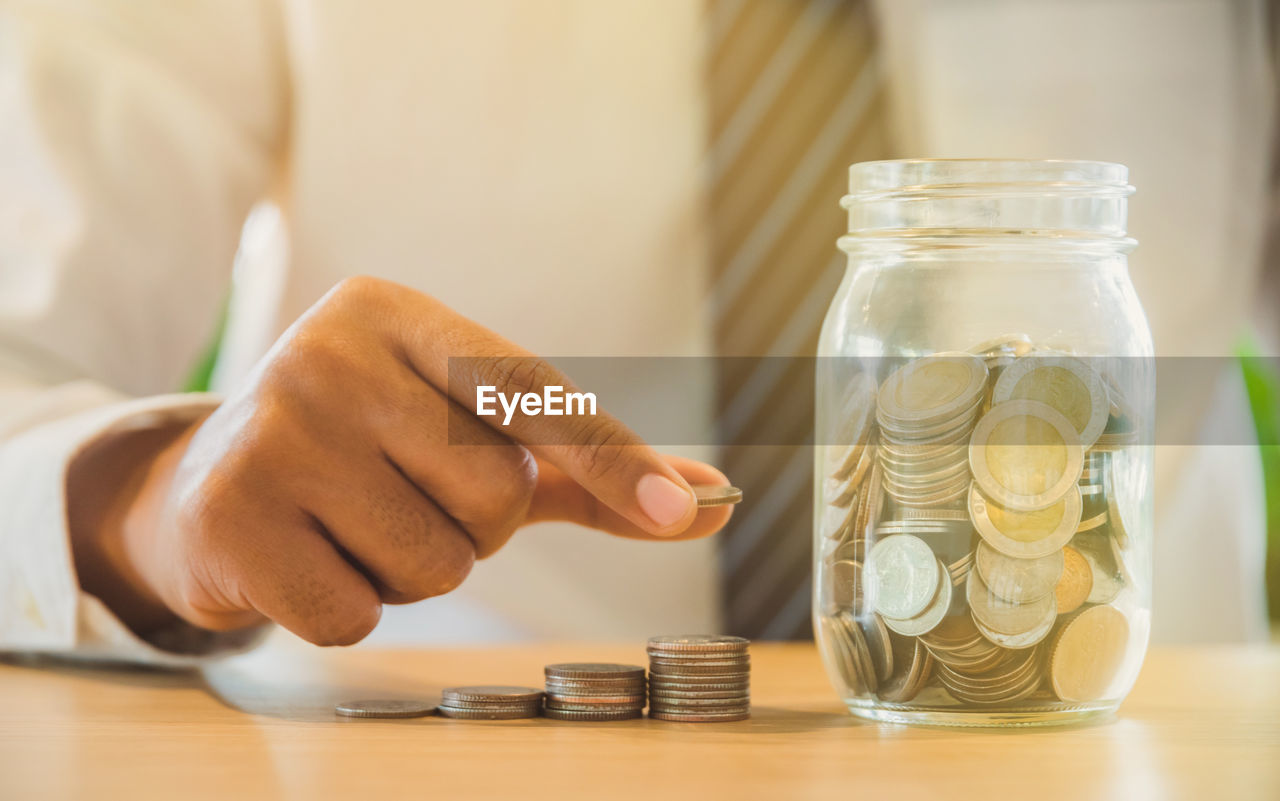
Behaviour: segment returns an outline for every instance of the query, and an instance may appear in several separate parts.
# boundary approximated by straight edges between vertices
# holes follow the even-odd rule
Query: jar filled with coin
[[[1114,712],[1135,681],[1146,650],[1150,612],[1154,366],[1151,334],[1128,274],[1127,254],[1136,243],[1126,236],[1127,170],[1122,165],[1093,162],[997,160],[911,160],[856,164],[850,170],[847,235],[840,239],[849,267],[823,324],[817,369],[814,617],[816,635],[832,682],[851,713],[872,719],[952,725],[1020,725],[1069,722]]]

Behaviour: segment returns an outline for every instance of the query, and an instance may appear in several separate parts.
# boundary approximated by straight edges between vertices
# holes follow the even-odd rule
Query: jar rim
[[[1095,197],[1127,197],[1135,190],[1128,182],[1128,168],[1122,164],[1102,161],[1053,159],[973,158],[953,159],[909,159],[871,161],[852,164],[849,169],[849,194],[841,200],[846,209],[852,203],[877,197],[922,194],[974,194],[1025,195],[1040,194],[1063,195],[1083,194]]]

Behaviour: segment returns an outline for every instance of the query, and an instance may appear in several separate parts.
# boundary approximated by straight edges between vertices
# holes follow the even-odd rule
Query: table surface
[[[433,718],[393,721],[336,719],[331,707],[339,700],[364,697],[436,697],[443,686],[483,683],[540,684],[543,664],[560,661],[617,661],[644,664],[643,646],[544,646],[438,651],[271,649],[197,671],[108,670],[10,659],[0,662],[0,799],[371,798],[857,798],[937,798],[1130,799],[1160,798],[1280,799],[1280,648],[1152,649],[1134,692],[1114,720],[1067,728],[1002,730],[920,728],[866,723],[850,717],[837,701],[811,645],[753,645],[753,717],[749,722],[681,725],[646,719],[611,723],[573,723],[544,720],[475,722]]]

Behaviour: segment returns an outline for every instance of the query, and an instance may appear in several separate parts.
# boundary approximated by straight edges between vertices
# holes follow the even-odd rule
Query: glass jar
[[[1063,723],[1113,712],[1129,691],[1141,666],[1149,634],[1152,515],[1154,368],[1151,334],[1128,274],[1126,254],[1136,243],[1126,236],[1127,168],[1093,161],[909,160],[855,164],[850,170],[847,235],[840,239],[849,267],[826,316],[818,348],[814,624],[824,662],[837,692],[854,715],[886,721],[954,725]]]

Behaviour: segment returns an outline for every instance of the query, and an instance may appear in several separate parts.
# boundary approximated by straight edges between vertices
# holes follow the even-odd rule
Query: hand
[[[176,617],[207,629],[228,630],[271,619],[316,644],[353,644],[374,629],[383,603],[406,603],[448,592],[464,581],[476,559],[492,555],[525,523],[551,519],[568,520],[627,537],[686,539],[712,534],[730,518],[729,506],[697,510],[689,483],[728,483],[718,470],[694,461],[661,457],[622,424],[601,411],[597,416],[519,416],[503,427],[473,415],[476,385],[492,385],[507,393],[573,384],[554,368],[426,296],[389,282],[359,277],[342,282],[293,324],[262,360],[245,388],[194,427],[113,444],[78,461],[68,483],[77,566],[84,589],[98,595],[141,634]],[[448,357],[475,357],[461,373]]]

